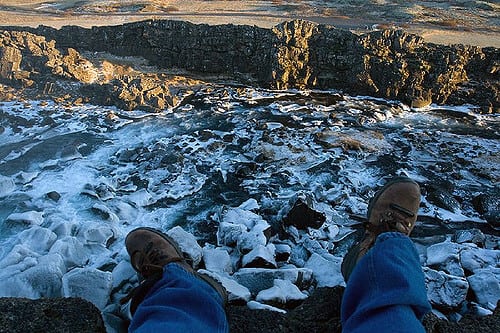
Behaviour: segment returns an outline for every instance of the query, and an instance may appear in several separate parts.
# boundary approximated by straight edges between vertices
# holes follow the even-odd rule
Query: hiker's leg
[[[228,332],[228,325],[224,308],[224,302],[221,296],[214,288],[204,281],[175,263],[164,266],[163,275],[146,294],[136,309],[129,327],[129,332],[180,332],[184,333],[193,332]]]
[[[418,254],[412,241],[404,234],[397,232],[388,232],[379,235],[373,247],[360,260],[354,268],[350,277],[343,297],[341,318],[344,332],[367,332],[371,333],[380,332],[425,332],[420,320],[431,309],[427,298],[424,277],[419,260]]]

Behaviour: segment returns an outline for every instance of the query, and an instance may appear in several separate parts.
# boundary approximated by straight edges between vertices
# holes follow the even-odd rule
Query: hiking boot
[[[164,266],[172,262],[176,262],[189,272],[194,272],[193,268],[187,263],[183,255],[176,242],[170,237],[155,229],[146,227],[141,227],[130,232],[127,236],[125,241],[125,245],[130,257],[131,264],[143,279],[147,279],[153,275],[162,272]]]
[[[207,275],[197,273],[187,261],[182,252],[175,241],[170,237],[156,229],[145,227],[140,227],[130,232],[127,236],[125,240],[126,249],[130,256],[131,265],[139,273],[142,282],[138,287],[134,288],[128,296],[121,300],[121,305],[131,300],[130,309],[132,316],[147,293],[163,275],[163,267],[168,264],[175,262],[188,272],[207,283],[218,292],[222,299],[225,307],[228,297],[225,288],[213,278]]]
[[[365,234],[363,240],[351,248],[346,255],[342,263],[341,270],[346,282],[358,261],[363,257],[374,244],[379,234],[386,232],[399,232],[409,236],[415,224],[420,203],[420,189],[418,183],[407,177],[396,177],[390,181],[378,191],[370,202],[368,207],[367,220],[365,224]]]

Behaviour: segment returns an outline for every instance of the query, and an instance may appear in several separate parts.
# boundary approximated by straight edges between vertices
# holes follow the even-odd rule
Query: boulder
[[[425,267],[424,272],[428,298],[432,305],[444,309],[458,309],[466,299],[469,286],[466,278],[454,276]]]
[[[85,299],[93,303],[93,304],[102,311],[108,302],[112,287],[112,273],[106,272],[91,268],[75,268],[67,273],[62,277],[63,291],[63,295],[66,297],[77,297]]]
[[[0,198],[3,197],[7,196],[15,190],[15,184],[13,179],[9,177],[6,177],[2,175],[0,175]]]
[[[276,268],[277,266],[275,258],[275,249],[273,244],[269,244],[268,246],[258,245],[248,253],[243,256],[242,261],[242,266],[248,268],[252,267],[261,268]]]
[[[272,288],[274,279],[288,280],[299,287],[301,289],[306,289],[311,283],[313,279],[313,273],[310,269],[302,268],[291,268],[270,269],[260,268],[243,268],[233,274],[234,279],[240,284],[246,287],[255,295],[260,291],[265,289]]]
[[[300,229],[315,228],[319,228],[325,222],[326,218],[325,214],[316,210],[315,209],[315,201],[312,194],[306,193],[299,193],[294,200],[291,208],[286,215],[283,221],[285,226],[292,225]]]
[[[9,215],[6,219],[7,222],[12,224],[19,225],[40,225],[44,222],[43,216],[43,212],[31,211],[26,211],[28,212],[18,213],[13,213]]]
[[[474,275],[468,277],[467,279],[471,288],[475,295],[478,303],[491,310],[495,309],[500,298],[500,268],[496,268],[493,272],[485,269],[477,270]]]
[[[227,250],[222,248],[216,248],[206,245],[203,249],[203,260],[205,267],[208,271],[215,272],[223,272],[231,274],[233,271],[231,258]]]
[[[302,292],[299,288],[289,281],[285,280],[275,279],[273,287],[259,292],[256,297],[256,301],[259,302],[279,307],[293,308],[298,305],[308,297],[308,295]]]
[[[222,272],[213,272],[205,270],[199,270],[198,272],[209,276],[213,278],[221,284],[225,288],[228,295],[228,302],[231,304],[246,304],[251,298],[251,293],[248,288],[240,284],[234,279],[230,276]]]
[[[343,259],[339,257],[335,257],[331,255],[328,256],[328,259],[318,254],[313,253],[307,262],[305,263],[304,268],[312,270],[314,279],[316,283],[316,287],[326,287],[345,286],[344,279],[341,272],[341,264]]]
[[[500,267],[500,250],[490,250],[478,248],[467,248],[460,253],[460,263],[464,269],[470,272],[475,272],[481,269],[486,268],[495,268]]]
[[[464,248],[464,246],[456,243],[450,242],[444,242],[432,245],[427,248],[427,266],[442,270],[452,275],[464,277],[464,272],[462,267],[459,261],[459,255],[460,251]]]
[[[177,243],[181,251],[185,254],[187,259],[190,260],[195,268],[199,265],[202,259],[203,255],[203,250],[200,245],[199,245],[195,236],[187,232],[180,226],[177,226],[167,231],[167,235],[173,238]]]

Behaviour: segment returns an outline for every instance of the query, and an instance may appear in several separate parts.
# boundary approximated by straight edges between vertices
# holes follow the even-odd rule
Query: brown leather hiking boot
[[[417,214],[420,203],[420,189],[418,183],[407,177],[396,177],[390,181],[378,191],[370,202],[368,207],[367,220],[365,227],[366,231],[363,240],[351,248],[346,255],[342,263],[341,270],[346,283],[357,262],[364,256],[373,245],[378,235],[384,232],[400,232],[408,236],[413,229],[417,218]]]
[[[193,268],[187,263],[181,251],[173,239],[157,230],[145,227],[141,227],[134,230],[129,233],[126,238],[125,243],[126,248],[130,256],[131,264],[136,271],[145,279],[146,279],[157,273],[161,273],[164,266],[172,262],[176,262],[189,272],[193,272]]]
[[[140,227],[130,232],[127,236],[125,240],[126,249],[130,256],[131,264],[135,270],[139,273],[143,281],[139,286],[132,290],[128,296],[121,300],[122,305],[131,299],[130,312],[133,315],[147,293],[163,275],[163,267],[170,263],[175,262],[188,272],[207,283],[218,292],[222,299],[224,307],[227,304],[228,298],[225,288],[213,278],[207,275],[197,273],[187,261],[182,252],[175,241],[170,237],[156,229],[145,227]]]

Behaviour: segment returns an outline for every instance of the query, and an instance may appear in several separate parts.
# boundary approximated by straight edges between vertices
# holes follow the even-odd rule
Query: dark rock
[[[89,333],[106,332],[104,324],[99,310],[91,303],[82,299],[76,298],[54,298],[33,300],[21,298],[0,298],[0,307],[2,310],[0,313],[0,332],[7,332],[11,333],[20,332],[87,332]]]
[[[304,194],[298,196],[294,202],[292,207],[285,217],[283,221],[284,225],[292,225],[300,229],[306,229],[309,227],[318,229],[325,222],[326,218],[325,214],[317,211],[314,208],[314,200],[311,194]]]
[[[452,212],[456,212],[460,210],[461,206],[459,202],[448,192],[440,187],[434,186],[435,185],[430,185],[426,187],[427,191],[426,197],[428,201],[437,206],[443,208]]]
[[[472,203],[475,210],[481,214],[487,220],[489,224],[496,228],[500,227],[500,191],[499,187],[489,191],[481,194],[473,198]]]
[[[486,236],[485,235],[481,230],[477,229],[471,229],[469,230],[462,230],[456,231],[452,238],[452,241],[458,243],[472,243],[476,244],[480,246],[484,246],[486,240]]]
[[[358,36],[349,31],[301,20],[286,22],[269,29],[252,26],[218,25],[197,25],[188,22],[151,20],[116,26],[102,26],[89,29],[69,25],[58,29],[41,26],[37,28],[23,28],[24,32],[14,31],[22,28],[10,27],[0,35],[0,76],[6,83],[28,86],[35,81],[40,86],[57,78],[65,78],[88,84],[96,78],[94,66],[75,51],[107,52],[120,56],[140,56],[162,69],[183,69],[193,76],[201,77],[215,74],[220,78],[241,83],[281,89],[295,88],[304,89],[339,89],[352,94],[361,94],[400,100],[414,107],[421,107],[433,102],[443,104],[476,104],[484,113],[500,112],[498,66],[500,54],[498,49],[459,45],[448,46],[425,43],[421,37],[398,30],[376,31]],[[177,104],[173,93],[165,88],[165,79],[152,79],[146,74],[127,82],[118,70],[110,80],[82,86],[98,101],[129,109],[141,108],[153,111]]]
[[[46,195],[48,198],[56,202],[58,202],[61,197],[61,195],[56,191],[50,191],[52,192],[48,192]]]

